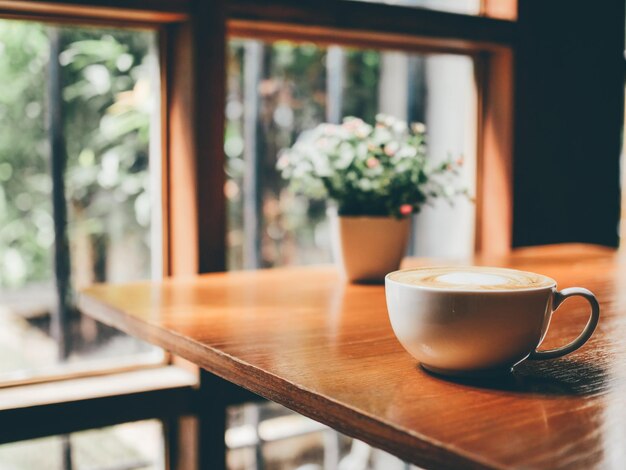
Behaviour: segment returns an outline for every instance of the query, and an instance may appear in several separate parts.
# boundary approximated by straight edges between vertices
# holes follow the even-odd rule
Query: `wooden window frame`
[[[34,21],[56,25],[73,25],[103,27],[135,28],[160,32],[164,24],[176,21],[184,21],[188,16],[180,7],[177,2],[150,0],[144,3],[140,1],[126,2],[115,11],[110,5],[122,2],[102,2],[98,1],[91,3],[76,1],[62,2],[48,2],[0,0],[0,19]],[[161,360],[152,360],[148,354],[142,354],[130,360],[126,358],[106,358],[87,364],[82,363],[53,368],[25,377],[18,370],[16,374],[8,374],[5,380],[0,381],[0,394],[4,388],[27,387],[36,387],[40,384],[78,379],[85,379],[103,376],[124,374],[129,372],[150,369],[158,370],[172,363],[174,358],[166,351]],[[150,7],[154,4],[163,10],[140,9]],[[165,97],[163,84],[161,83],[161,99]],[[161,172],[167,171],[166,164],[162,162]],[[165,132],[161,118],[161,135]],[[166,197],[161,201],[164,210]],[[167,274],[165,266],[162,273]],[[165,239],[162,250],[165,251]],[[165,151],[161,141],[161,148]],[[164,235],[168,232],[163,230]]]
[[[156,28],[160,32],[163,172],[163,263],[165,275],[185,275],[224,270],[226,266],[226,203],[224,192],[223,112],[225,101],[225,76],[225,68],[227,39],[231,36],[271,40],[279,39],[418,52],[459,53],[475,58],[478,98],[476,250],[490,255],[509,251],[512,241],[513,63],[517,23],[488,16],[515,18],[516,0],[481,0],[481,17],[349,0],[271,0],[264,2],[249,0],[130,0],[76,0],[50,1],[0,0],[0,17],[36,19],[46,21],[130,27],[134,26]]]
[[[17,386],[0,390],[0,419],[3,425],[0,431],[0,444],[74,432],[128,422],[149,419],[159,419],[165,421],[175,421],[180,415],[193,414],[195,397],[197,393],[197,375],[174,366],[163,366],[158,368],[129,371],[105,377],[82,377],[42,384]]]
[[[342,0],[311,1],[274,0],[262,3],[251,0],[216,0],[207,5],[193,3],[190,21],[166,29],[167,52],[166,67],[170,72],[167,77],[168,181],[167,186],[169,231],[168,269],[169,275],[185,275],[224,270],[226,265],[225,217],[223,132],[224,115],[213,110],[224,109],[225,77],[214,70],[225,70],[225,50],[228,37],[244,37],[271,41],[279,39],[419,52],[455,53],[469,55],[475,58],[477,87],[479,92],[477,154],[478,162],[476,240],[476,250],[486,254],[499,254],[511,249],[512,230],[513,74],[513,50],[516,34],[516,23],[487,17],[461,15],[427,10]]]

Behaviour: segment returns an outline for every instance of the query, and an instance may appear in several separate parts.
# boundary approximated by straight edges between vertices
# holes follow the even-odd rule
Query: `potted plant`
[[[390,116],[376,115],[376,122],[373,126],[358,118],[348,117],[339,125],[325,123],[301,134],[293,146],[280,154],[277,165],[283,177],[289,180],[291,189],[313,198],[328,198],[335,202],[335,210],[330,214],[336,250],[345,274],[350,281],[381,281],[385,274],[398,268],[405,251],[410,228],[410,217],[432,198],[443,197],[450,199],[458,192],[450,183],[463,159],[431,165],[426,157],[426,130],[423,123],[415,123],[410,126],[405,122]]]

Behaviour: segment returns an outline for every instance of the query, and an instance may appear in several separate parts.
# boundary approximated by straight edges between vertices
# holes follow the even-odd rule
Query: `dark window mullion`
[[[57,295],[57,306],[51,314],[51,328],[59,349],[59,357],[62,361],[68,357],[71,347],[69,325],[72,308],[70,277],[71,268],[67,226],[67,205],[64,179],[67,163],[67,157],[63,132],[63,110],[61,66],[59,62],[59,54],[61,50],[61,33],[57,27],[49,27],[48,34],[50,47],[49,58],[47,97],[48,103],[48,130],[50,146],[50,165],[52,184],[52,196],[54,231],[54,270]]]

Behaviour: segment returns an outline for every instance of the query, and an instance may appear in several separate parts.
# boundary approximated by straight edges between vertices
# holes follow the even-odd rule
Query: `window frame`
[[[45,10],[45,2],[16,2],[0,0],[0,19],[6,19],[38,22],[52,26],[86,26],[137,29],[155,31],[158,35],[162,25],[152,21],[159,18],[168,21],[173,18],[177,20],[184,17],[181,13],[168,12],[160,16],[154,12],[132,11],[127,19],[121,12],[114,13],[104,9],[101,16],[93,16],[93,13],[100,14],[99,6],[91,10],[85,6],[79,5],[70,11],[66,5],[61,6],[58,12],[54,3],[49,11]],[[5,388],[43,384],[51,382],[118,374],[140,369],[151,369],[160,368],[172,363],[172,356],[165,350],[163,356],[159,361],[150,357],[152,353],[141,353],[132,358],[108,358],[96,359],[87,363],[68,364],[32,374],[25,374],[20,371],[6,373],[6,380],[0,380],[0,391]],[[159,125],[162,134],[163,128],[163,115],[165,111],[162,105]],[[166,170],[161,160],[161,175]],[[16,8],[9,8],[6,4],[15,4]],[[160,67],[159,72],[162,80],[163,71]],[[167,232],[162,229],[162,237]],[[166,273],[164,264],[162,272]],[[139,21],[145,17],[145,21]],[[159,43],[159,55],[161,54]],[[161,93],[161,99],[165,96]],[[166,195],[162,195],[162,201]]]
[[[169,177],[166,192],[169,198],[168,212],[169,232],[168,266],[170,275],[186,275],[225,270],[225,218],[223,130],[224,116],[206,111],[224,108],[225,77],[212,71],[225,69],[225,47],[229,36],[264,40],[281,39],[312,42],[324,45],[333,44],[421,52],[460,53],[474,57],[476,65],[476,81],[479,100],[477,145],[478,173],[476,201],[477,207],[475,249],[486,254],[506,253],[511,247],[512,232],[513,76],[513,51],[516,40],[516,22],[482,16],[472,16],[381,4],[364,3],[347,0],[303,1],[275,0],[259,3],[252,0],[219,0],[207,5],[192,4],[192,15],[186,24],[165,28],[168,45],[167,86]],[[185,54],[192,61],[190,73],[181,59]],[[179,108],[186,103],[185,113]]]
[[[225,70],[227,38],[231,36],[270,40],[279,38],[300,41],[421,52],[459,53],[475,57],[478,98],[477,137],[476,252],[495,254],[509,251],[512,241],[513,53],[516,44],[517,22],[494,17],[516,18],[517,0],[481,0],[481,15],[474,16],[407,7],[345,0],[302,1],[270,0],[262,3],[251,0],[217,0],[210,2],[187,0],[134,0],[128,1],[82,0],[48,1],[0,0],[0,16],[54,22],[157,28],[160,38],[162,115],[163,245],[164,276],[187,275],[224,270],[226,266],[226,201],[223,193],[225,156],[223,150],[224,115],[210,111],[225,108],[225,77],[213,70]]]
[[[164,22],[181,21],[187,19],[187,14],[174,8],[179,2],[165,0],[165,10],[147,10],[134,8],[141,2],[130,1],[116,10],[111,9],[110,3],[97,1],[92,3],[73,1],[63,3],[47,2],[0,0],[0,19],[32,21],[55,26],[67,25],[74,26],[114,27],[155,31],[159,38],[159,59],[162,59],[161,32]],[[14,374],[7,374],[7,380],[0,381],[0,394],[2,389],[23,386],[30,386],[68,380],[122,374],[136,370],[159,369],[175,363],[170,353],[165,350],[162,359],[157,361],[149,358],[147,354],[140,354],[136,360],[103,358],[92,363],[63,366],[32,375],[24,376],[19,370]],[[159,124],[162,138],[160,144],[163,156],[160,171],[164,180],[166,172],[164,138],[165,129],[163,115],[166,111],[161,101],[161,116]],[[160,66],[159,89],[160,100],[165,98],[163,78],[165,70]],[[166,214],[165,209],[166,195],[161,192],[161,204],[164,218]],[[162,237],[168,233],[165,220],[162,220]],[[147,7],[161,2],[151,0],[145,3]],[[161,252],[166,253],[166,241],[164,237]],[[167,266],[164,261],[163,276],[167,275]],[[163,183],[161,191],[165,190]]]

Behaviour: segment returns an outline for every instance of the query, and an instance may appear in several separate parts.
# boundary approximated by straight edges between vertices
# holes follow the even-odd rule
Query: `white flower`
[[[392,127],[393,131],[397,134],[402,134],[406,132],[407,130],[407,124],[406,122],[401,120],[396,120]]]
[[[300,179],[306,177],[311,171],[313,169],[311,164],[307,161],[302,161],[293,167],[291,177],[295,179]]]
[[[332,176],[333,172],[329,160],[328,155],[322,152],[316,151],[318,150],[311,149],[310,155],[310,159],[313,166],[314,171],[317,176],[324,177]]]
[[[388,127],[393,128],[396,122],[396,119],[392,116],[387,115],[384,119],[384,124]]]
[[[417,149],[414,147],[410,145],[402,145],[400,149],[398,151],[396,155],[398,159],[407,158],[412,158],[416,156],[417,154]]]
[[[388,129],[383,127],[378,127],[380,128],[376,128],[372,136],[372,139],[375,145],[382,146],[386,145],[390,141],[392,140],[392,136]]]
[[[345,169],[350,166],[354,159],[356,154],[355,149],[349,143],[345,142],[339,146],[339,157],[336,161],[334,166],[338,169]]]
[[[372,131],[372,126],[365,124],[364,124],[360,126],[355,130],[355,134],[359,139],[364,139],[370,135]]]
[[[361,178],[358,183],[358,187],[363,191],[370,191],[372,188],[372,183],[370,180],[365,178]]]
[[[357,145],[356,150],[356,156],[360,159],[365,159],[367,155],[368,151],[368,145],[362,142]]]

